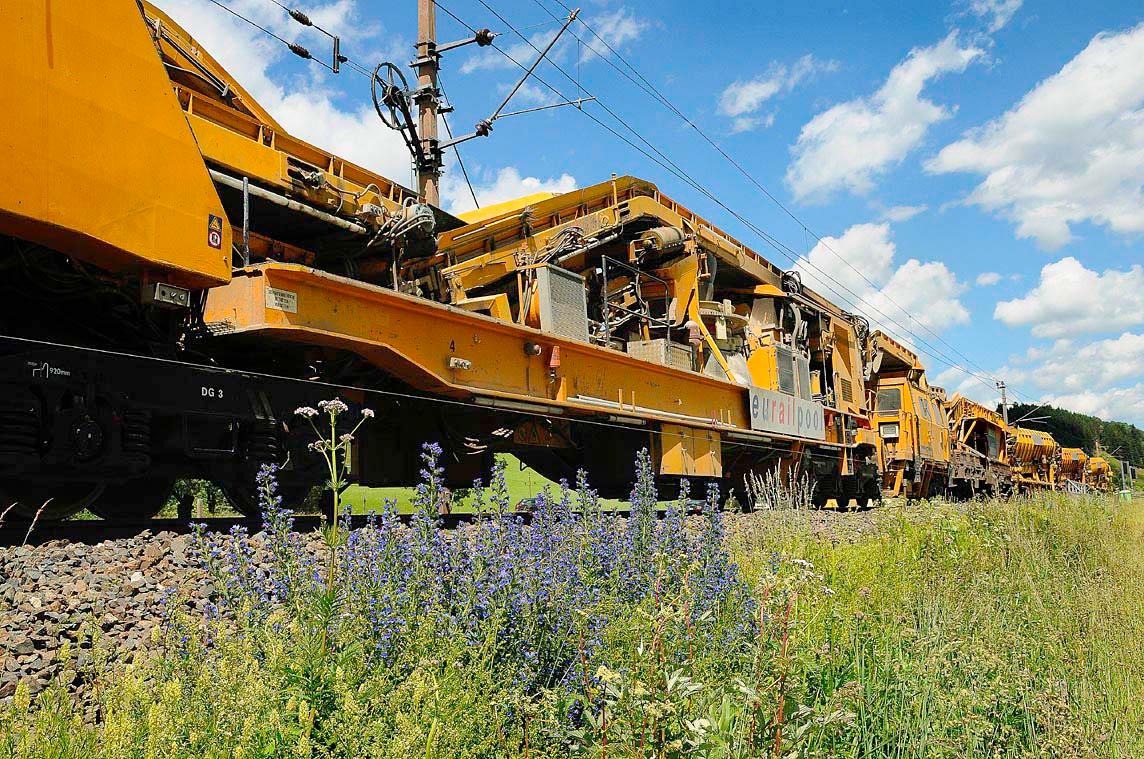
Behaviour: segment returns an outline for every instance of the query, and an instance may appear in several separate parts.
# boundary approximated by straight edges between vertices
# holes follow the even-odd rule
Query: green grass
[[[352,484],[343,494],[343,502],[357,514],[379,513],[388,499],[394,502],[399,513],[412,513],[415,489],[411,487],[365,487]],[[552,492],[559,491],[559,485],[544,477],[531,468],[524,466],[520,460],[509,454],[499,454],[500,458],[506,463],[505,478],[509,490],[510,502],[514,507],[522,501],[536,496],[547,487]],[[452,505],[455,513],[466,513],[472,510],[471,499],[462,492]],[[625,501],[613,499],[601,500],[602,507],[607,508],[626,505]]]
[[[771,553],[800,556],[814,565],[820,584],[799,597],[794,657],[805,702],[823,703],[846,688],[855,723],[838,739],[819,747],[829,756],[964,756],[991,755],[1144,757],[1144,500],[1123,504],[1109,498],[1078,500],[1049,495],[1025,504],[988,503],[964,507],[943,505],[931,510],[889,509],[879,514],[875,532],[838,544],[793,526],[738,534],[735,553],[748,576],[765,577]]]
[[[343,502],[352,508],[354,513],[362,514],[373,512],[380,512],[386,500],[395,501],[399,512],[407,513],[413,510],[412,501],[415,490],[410,487],[392,487],[372,488],[352,485],[344,493]],[[534,497],[547,486],[557,488],[556,484],[546,479],[530,468],[524,467],[516,457],[509,455],[502,455],[506,465],[505,473],[511,501],[514,506],[522,500]],[[454,503],[454,509],[458,511],[469,511],[470,505],[463,498]]]

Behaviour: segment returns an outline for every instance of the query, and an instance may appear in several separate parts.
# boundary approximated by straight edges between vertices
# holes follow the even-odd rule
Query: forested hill
[[[1065,447],[1079,447],[1090,455],[1094,454],[1098,439],[1105,454],[1115,453],[1115,459],[1127,459],[1137,466],[1144,464],[1144,431],[1126,422],[1107,422],[1096,417],[1050,406],[1038,407],[1026,404],[1015,404],[1010,408],[1009,419],[1015,421],[1026,415],[1033,417],[1048,417],[1042,421],[1021,425],[1037,429],[1043,429],[1051,433],[1059,444]]]

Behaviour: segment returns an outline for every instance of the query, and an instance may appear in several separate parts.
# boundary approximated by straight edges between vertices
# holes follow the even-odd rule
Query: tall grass
[[[1104,498],[1079,499],[1048,495],[1012,503],[996,501],[968,505],[926,504],[917,509],[880,511],[877,530],[841,545],[803,530],[745,531],[736,534],[734,553],[750,583],[769,577],[768,555],[799,556],[814,565],[824,592],[801,597],[797,606],[795,681],[799,701],[816,709],[837,700],[840,692],[853,721],[834,734],[817,736],[806,752],[837,756],[1144,756],[1144,503],[1119,504]]]
[[[293,533],[269,468],[260,479],[268,527],[262,536],[199,537],[201,557],[217,593],[203,616],[168,608],[155,655],[129,669],[99,673],[88,704],[78,706],[60,685],[32,699],[24,687],[0,711],[0,757],[139,756],[623,757],[904,756],[1144,756],[1144,554],[1144,505],[1048,496],[1024,501],[887,507],[870,516],[833,519],[825,532],[809,528],[805,512],[783,510],[735,518],[728,534],[712,491],[705,516],[688,522],[677,507],[658,520],[649,460],[640,456],[627,520],[602,511],[586,480],[539,497],[531,526],[511,515],[503,469],[475,497],[485,517],[473,528],[445,534],[433,522],[440,471],[429,448],[413,525],[402,527],[388,507],[369,528],[313,540]],[[862,532],[841,529],[858,518],[867,522]]]

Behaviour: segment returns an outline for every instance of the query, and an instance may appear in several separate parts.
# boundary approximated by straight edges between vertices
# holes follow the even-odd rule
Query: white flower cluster
[[[338,399],[337,399],[319,401],[318,407],[320,410],[332,415],[336,415],[348,411],[348,407],[344,402]]]

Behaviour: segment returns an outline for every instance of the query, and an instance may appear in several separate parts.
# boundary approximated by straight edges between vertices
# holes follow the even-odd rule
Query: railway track
[[[264,529],[261,517],[224,516],[201,518],[157,518],[135,521],[107,521],[99,519],[79,519],[39,523],[30,528],[27,523],[0,524],[0,547],[36,546],[55,541],[71,542],[90,545],[104,541],[128,539],[148,533],[153,534],[168,532],[178,534],[189,534],[199,524],[208,532],[227,532],[236,527],[242,527],[252,534]],[[479,515],[471,512],[456,512],[437,516],[437,525],[449,531],[476,521]],[[325,517],[317,514],[296,514],[292,516],[295,532],[304,533],[319,529],[325,522]],[[356,514],[350,518],[351,530],[368,526],[370,515]],[[517,511],[512,513],[526,524],[531,521],[531,512]],[[691,516],[703,513],[702,507],[698,505],[687,510],[686,515]],[[412,520],[413,514],[400,514],[398,518],[406,525]],[[661,519],[667,511],[659,511],[658,515]],[[627,510],[615,512],[624,515]]]
[[[236,527],[242,527],[254,534],[262,529],[262,518],[237,517],[179,518],[150,519],[137,521],[69,520],[34,525],[30,530],[27,524],[0,525],[0,548],[24,545],[35,546],[54,541],[72,542],[90,545],[107,540],[118,540],[136,537],[148,532],[152,534],[163,532],[186,534],[192,532],[195,525],[202,525],[207,532],[227,532]],[[315,514],[294,515],[294,530],[301,533],[314,531],[323,524],[325,518]],[[471,513],[452,513],[438,517],[438,524],[447,530],[475,521],[476,515]],[[354,515],[351,519],[351,528],[365,527],[369,521],[367,515]],[[527,522],[530,516],[526,511],[516,514]],[[413,515],[403,514],[399,518],[407,524]]]

